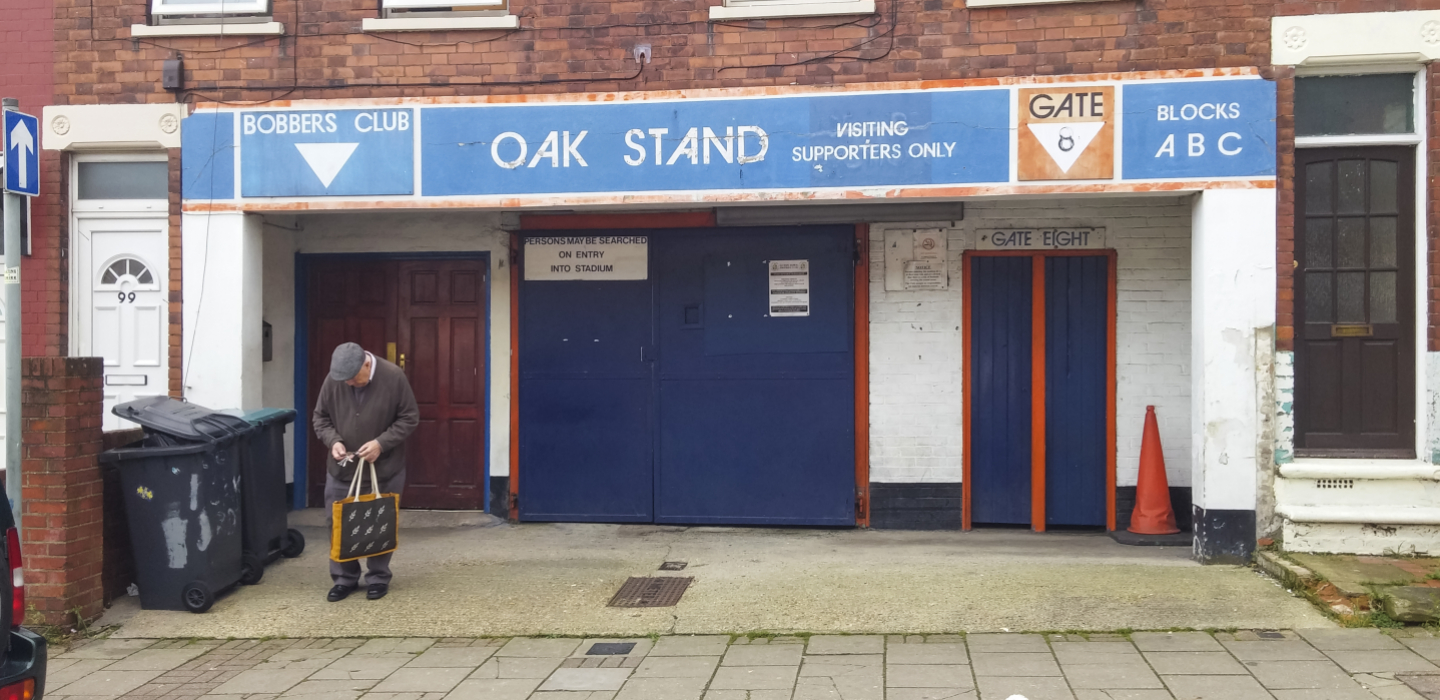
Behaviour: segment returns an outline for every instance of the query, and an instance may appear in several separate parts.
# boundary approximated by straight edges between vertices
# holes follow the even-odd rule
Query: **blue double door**
[[[1106,526],[1108,510],[1110,332],[1110,256],[974,256],[969,259],[971,389],[970,522],[977,524],[1029,524],[1039,529],[1049,526]]]
[[[519,510],[522,520],[542,521],[784,525],[854,525],[856,494],[854,444],[854,230],[851,226],[623,232],[649,236],[649,275],[644,281],[523,281],[520,286]],[[770,316],[770,260],[808,262],[808,316]]]

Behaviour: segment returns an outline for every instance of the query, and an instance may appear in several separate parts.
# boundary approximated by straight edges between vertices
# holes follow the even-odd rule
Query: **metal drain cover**
[[[623,656],[628,654],[635,648],[636,643],[631,642],[629,643],[596,643],[591,646],[585,655],[596,655]]]
[[[608,607],[634,608],[643,607],[668,607],[676,605],[692,581],[693,577],[630,577],[609,602]]]
[[[687,567],[688,563],[683,561],[666,561],[660,565],[659,569],[665,571],[678,571],[683,570]]]

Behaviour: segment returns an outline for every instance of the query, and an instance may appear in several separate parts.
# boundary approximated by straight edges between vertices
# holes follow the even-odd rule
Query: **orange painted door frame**
[[[1107,277],[1106,457],[1106,530],[1115,530],[1116,452],[1116,398],[1117,376],[1116,351],[1117,307],[1117,252],[1113,249],[1085,249],[1087,250],[965,251],[963,255],[962,305],[963,345],[963,425],[962,528],[969,531],[972,527],[972,491],[971,487],[973,366],[972,349],[972,260],[977,257],[1029,257],[1033,260],[1032,276],[1031,361],[1032,383],[1031,410],[1031,529],[1041,533],[1046,530],[1046,351],[1045,258],[1050,257],[1081,256],[1108,256]]]

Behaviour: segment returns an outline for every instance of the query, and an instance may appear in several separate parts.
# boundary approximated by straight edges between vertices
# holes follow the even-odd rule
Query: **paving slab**
[[[1362,689],[1356,688],[1354,689],[1319,689],[1289,690],[1283,689],[1271,691],[1277,700],[1374,700],[1374,695]]]
[[[478,679],[472,678],[463,681],[445,696],[445,700],[526,700],[539,685],[542,679]]]
[[[708,675],[703,677],[637,677],[632,675],[616,696],[616,700],[699,700],[710,678]]]
[[[1173,696],[1167,690],[1139,689],[1111,689],[1107,690],[1085,689],[1075,688],[1074,692],[1077,700],[1173,700]]]
[[[858,636],[818,635],[810,638],[805,653],[819,655],[850,654],[879,654],[884,652],[885,645],[883,636],[874,635]]]
[[[385,654],[372,656],[344,656],[333,661],[321,669],[309,676],[317,680],[381,680],[417,657],[410,654]]]
[[[1131,635],[1132,642],[1140,651],[1191,652],[1221,652],[1225,650],[1215,638],[1205,632],[1138,632]]]
[[[1356,651],[1326,651],[1327,655],[1349,673],[1440,673],[1440,668],[1407,649],[1400,650]]]
[[[47,687],[45,695],[58,697],[73,696],[117,697],[140,687],[161,674],[161,671],[148,670],[144,671],[117,671],[101,670],[83,677],[54,690]]]
[[[564,659],[558,658],[496,658],[492,657],[470,676],[474,678],[494,678],[498,679],[515,678],[527,678],[544,679],[559,666]]]
[[[1351,689],[1360,687],[1347,673],[1331,661],[1252,661],[1245,663],[1245,667],[1268,689]]]
[[[139,671],[152,670],[167,671],[178,667],[209,650],[202,647],[181,647],[169,649],[143,649],[127,656],[107,666],[106,670],[135,670]]]
[[[1020,695],[1028,700],[1074,700],[1073,694],[1062,678],[1018,677],[983,677],[978,679],[980,700],[1007,700],[1015,695]]]
[[[494,653],[496,657],[520,657],[533,658],[568,657],[574,654],[580,646],[580,640],[572,639],[516,638],[511,640]]]
[[[1162,675],[1247,675],[1246,669],[1226,652],[1145,652],[1143,656],[1156,672]]]
[[[1162,676],[1162,680],[1176,700],[1272,700],[1273,696],[1254,678],[1247,676]]]
[[[1368,584],[1411,583],[1422,578],[1391,561],[1370,557],[1359,557],[1352,555],[1341,555],[1294,553],[1287,553],[1288,557],[1315,573],[1318,577],[1333,584],[1344,596],[1369,595]]]
[[[1322,661],[1327,659],[1324,654],[1303,641],[1225,641],[1221,642],[1225,649],[1241,661]]]
[[[1163,684],[1148,664],[1136,661],[1127,663],[1063,665],[1064,676],[1072,689],[1163,689]]]
[[[731,646],[725,654],[721,662],[721,666],[796,666],[800,664],[804,649],[802,645],[785,645],[746,646]]]
[[[293,670],[261,671],[250,670],[241,672],[234,677],[226,681],[212,691],[216,694],[247,694],[282,693],[297,685],[311,675],[309,670]]]
[[[619,691],[630,675],[632,669],[614,668],[559,668],[540,685],[539,690],[571,691]]]
[[[657,657],[653,656],[643,659],[633,674],[634,678],[708,678],[712,676],[720,660],[720,656],[697,656]]]
[[[975,688],[975,683],[971,667],[963,665],[889,665],[886,670],[885,681],[888,688],[943,688],[966,689]]]
[[[730,643],[730,637],[726,635],[708,635],[704,636],[669,636],[661,637],[650,652],[649,656],[719,656],[723,655]]]
[[[717,671],[708,688],[719,690],[784,690],[793,688],[798,671],[798,666],[722,666]]]
[[[705,691],[704,700],[791,700],[792,696],[790,689],[752,690],[716,689]]]
[[[990,634],[980,633],[966,636],[966,644],[971,652],[1022,652],[1047,653],[1051,650],[1044,636],[1036,634]]]
[[[487,647],[445,647],[439,648],[431,647],[407,663],[406,667],[416,668],[425,667],[461,667],[476,668],[493,655],[496,649]]]
[[[1060,669],[1052,654],[1025,653],[1021,652],[1009,653],[975,652],[970,655],[975,676],[1061,676]]]
[[[1129,642],[1065,642],[1051,642],[1051,649],[1060,664],[1105,664],[1135,662],[1143,662],[1139,651]]]
[[[57,658],[85,659],[120,659],[156,644],[157,639],[105,639],[92,641],[61,654],[57,654]]]
[[[900,644],[890,643],[886,649],[886,660],[891,664],[923,665],[928,664],[968,664],[968,656],[965,645],[961,643],[909,644]]]
[[[1374,628],[1355,628],[1353,629],[1302,629],[1297,631],[1302,638],[1316,648],[1322,651],[1386,650],[1400,650],[1406,648],[1393,638]]]
[[[978,700],[978,689],[908,688],[891,688],[886,691],[887,700]]]

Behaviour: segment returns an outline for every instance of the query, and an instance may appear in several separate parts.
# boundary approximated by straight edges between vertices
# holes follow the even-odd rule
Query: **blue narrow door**
[[[971,257],[971,391],[971,522],[977,524],[1031,524],[1032,348],[1032,261],[1030,257]]]
[[[853,299],[853,227],[806,228],[786,227],[654,236],[658,297],[656,319],[659,341],[656,521],[665,523],[851,525],[855,523]],[[777,283],[789,294],[808,294],[808,304],[771,313],[771,288]],[[786,281],[772,281],[772,262],[788,260],[787,273]]]
[[[1102,526],[1106,524],[1106,460],[1108,337],[1108,256],[1050,257],[1045,260],[1046,388],[1046,523],[1052,525]]]
[[[628,281],[524,281],[521,288],[519,349],[520,371],[520,515],[523,520],[552,521],[650,522],[653,518],[652,381],[652,288],[650,280]]]

